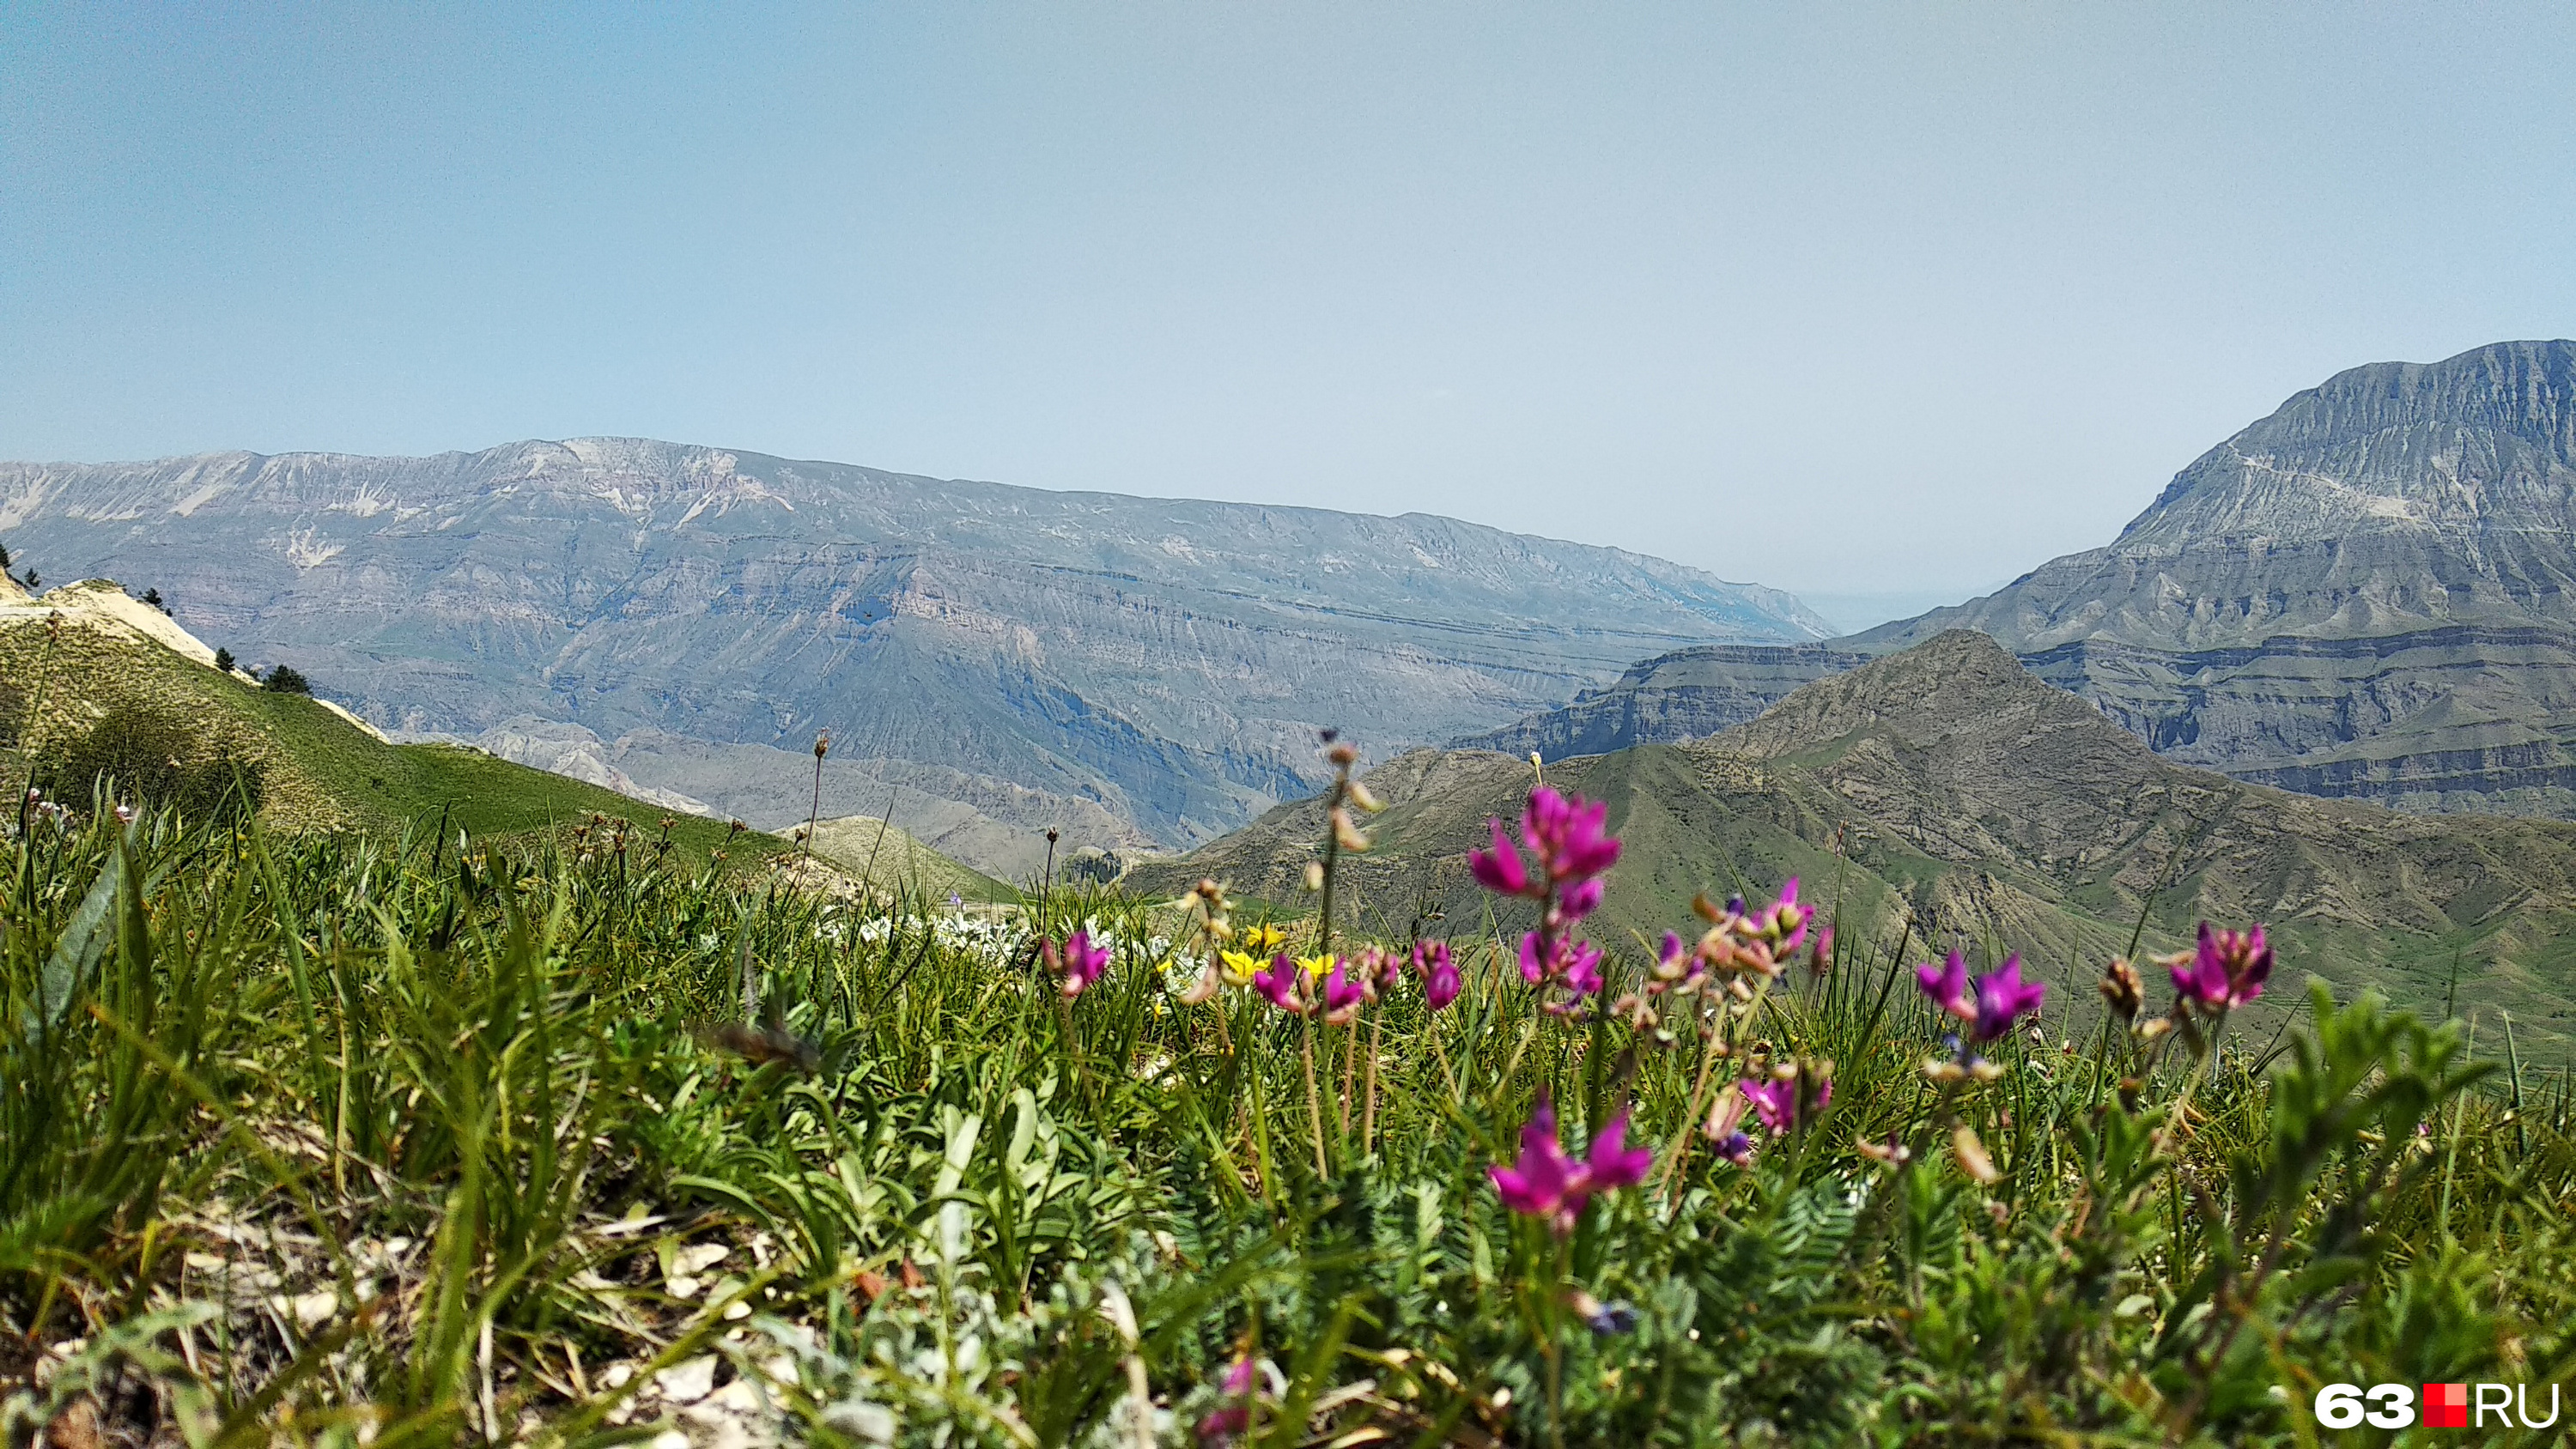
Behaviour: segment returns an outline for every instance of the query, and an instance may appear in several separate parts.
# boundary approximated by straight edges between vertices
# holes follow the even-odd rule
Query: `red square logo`
[[[2468,1424],[2468,1389],[2464,1383],[2428,1384],[2423,1386],[2422,1425],[2433,1428],[2466,1428]]]

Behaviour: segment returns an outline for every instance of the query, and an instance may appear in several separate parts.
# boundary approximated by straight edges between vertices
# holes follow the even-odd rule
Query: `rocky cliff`
[[[105,576],[160,589],[183,624],[253,664],[285,659],[387,729],[527,744],[534,757],[684,795],[768,826],[810,809],[810,740],[822,728],[837,736],[826,813],[881,813],[905,789],[917,809],[963,805],[958,838],[1028,835],[1049,822],[1098,827],[1105,847],[1189,843],[1235,825],[1317,779],[1314,729],[1337,724],[1381,752],[1489,726],[1613,678],[1630,660],[1687,643],[1812,640],[1830,631],[1787,596],[1629,553],[1520,536],[1450,520],[1029,490],[638,440],[574,439],[423,458],[229,454],[112,465],[0,464],[0,541],[51,578]]]
[[[2341,373],[2201,456],[2109,546],[2053,560],[1994,595],[1819,647],[1686,649],[1637,665],[1615,685],[1472,741],[1519,749],[1548,741],[1588,751],[1696,737],[1741,721],[1805,682],[1958,627],[2002,640],[2041,678],[2082,696],[2169,758],[2304,792],[2369,798],[2398,808],[2576,815],[2576,342],[2499,343],[2435,364],[2378,364]]]

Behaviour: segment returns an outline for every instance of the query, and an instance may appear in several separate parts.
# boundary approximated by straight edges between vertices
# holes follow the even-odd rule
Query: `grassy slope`
[[[41,623],[0,627],[0,677],[16,680],[41,717],[27,733],[36,753],[118,705],[137,706],[154,716],[181,720],[208,755],[227,748],[265,765],[266,817],[283,828],[393,832],[413,826],[433,829],[441,819],[476,836],[512,836],[570,828],[595,814],[631,823],[630,837],[650,841],[664,812],[623,795],[456,746],[389,744],[310,698],[268,692],[145,641],[74,623],[50,643]],[[676,850],[694,860],[726,845],[726,824],[684,815],[671,828]],[[727,855],[748,860],[785,852],[785,843],[757,834],[737,838]],[[24,757],[9,761],[13,784],[27,767]]]
[[[821,821],[816,828],[815,853],[824,860],[883,889],[936,902],[953,893],[968,901],[995,902],[1017,900],[1018,894],[1010,885],[971,869],[929,847],[899,827],[891,827],[875,817],[851,816]],[[802,831],[801,825],[780,833],[791,837]]]

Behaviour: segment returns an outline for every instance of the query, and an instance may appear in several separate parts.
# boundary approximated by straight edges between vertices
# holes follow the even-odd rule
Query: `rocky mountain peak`
[[[2377,363],[2347,370],[2294,397],[2196,460],[2123,532],[2114,548],[2166,552],[2197,543],[2240,538],[2284,542],[2336,538],[2358,530],[2425,528],[2567,531],[2576,502],[2576,341],[2497,342],[2436,363]]]

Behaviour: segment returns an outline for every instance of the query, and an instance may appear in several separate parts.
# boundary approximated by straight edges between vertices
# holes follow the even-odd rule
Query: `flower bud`
[[[1962,1122],[1952,1132],[1952,1145],[1954,1157],[1963,1172],[1980,1185],[1990,1186],[1999,1180],[2001,1176],[1972,1127]]]
[[[1327,757],[1334,765],[1346,769],[1355,764],[1359,757],[1359,753],[1355,745],[1346,740],[1333,742],[1327,750]]]
[[[1304,889],[1309,893],[1320,892],[1323,888],[1325,880],[1323,865],[1319,862],[1309,862],[1305,868],[1303,878]]]
[[[2108,966],[2099,984],[2099,988],[2112,1012],[2125,1022],[2134,1019],[2145,1006],[2145,989],[2138,972],[2127,960],[2115,958]]]

